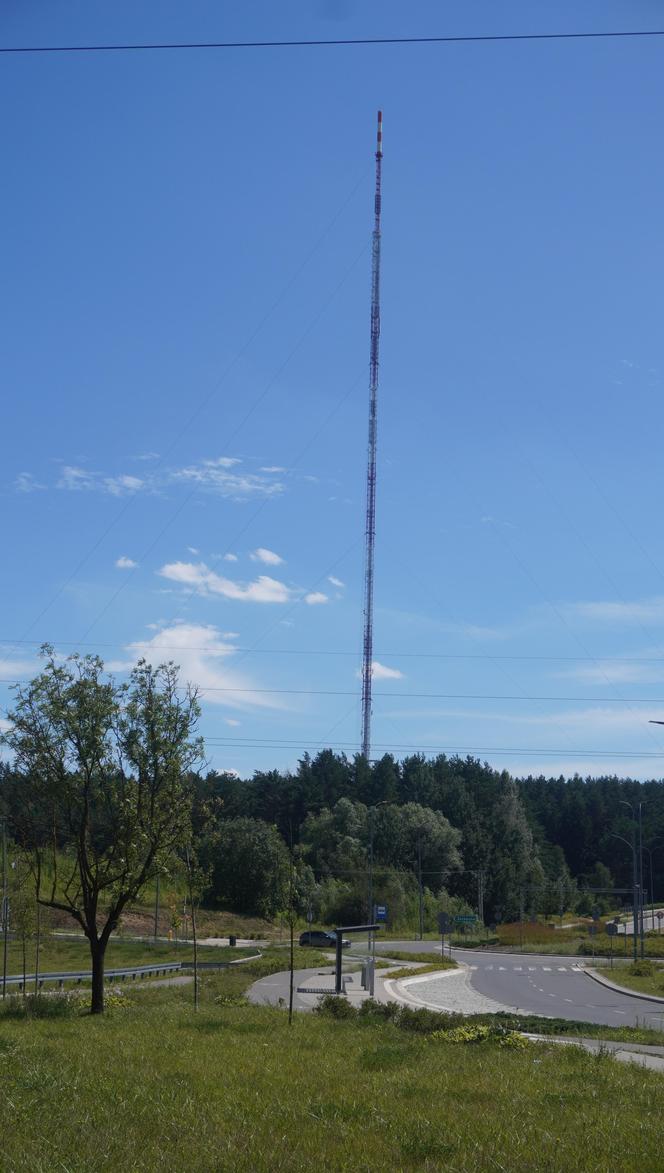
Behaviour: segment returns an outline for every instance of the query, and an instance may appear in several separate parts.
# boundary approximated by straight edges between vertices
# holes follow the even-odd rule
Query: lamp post
[[[656,843],[651,848],[644,845],[643,850],[647,853],[649,860],[649,875],[650,883],[649,888],[651,904],[651,927],[654,931],[655,900],[654,902],[654,877],[652,857],[654,851],[661,850],[663,845],[660,843]],[[648,903],[646,899],[646,905]]]
[[[634,925],[634,935],[638,933],[640,940],[640,948],[641,958],[645,957],[644,933],[643,888],[643,843],[642,820],[642,809],[645,804],[642,800],[638,802],[638,884],[639,892],[638,921]],[[620,800],[620,804],[629,806],[634,824],[634,835],[636,830],[637,820],[633,804],[627,800]]]
[[[632,852],[633,858],[633,958],[635,963],[637,960],[637,928],[639,899],[638,892],[638,884],[637,855],[635,842],[630,842],[622,836],[612,832],[609,835],[618,839],[627,845]]]

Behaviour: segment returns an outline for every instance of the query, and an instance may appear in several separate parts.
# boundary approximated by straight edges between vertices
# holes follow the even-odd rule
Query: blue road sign
[[[388,910],[386,905],[375,905],[375,911],[374,920],[377,922],[386,922],[387,920]]]

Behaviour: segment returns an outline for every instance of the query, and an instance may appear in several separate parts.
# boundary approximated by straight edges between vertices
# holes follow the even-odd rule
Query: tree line
[[[569,909],[615,908],[631,886],[633,817],[641,802],[646,886],[660,896],[664,872],[664,801],[661,782],[640,783],[616,778],[520,779],[471,757],[411,755],[400,761],[388,754],[375,761],[326,750],[302,757],[294,771],[256,771],[250,779],[202,769],[203,749],[196,731],[200,708],[194,691],[180,688],[176,666],[139,663],[125,685],[112,681],[99,658],[74,656],[62,663],[47,647],[45,668],[29,685],[20,687],[3,739],[12,757],[0,765],[0,814],[32,877],[38,904],[68,913],[89,938],[93,971],[93,1007],[103,1007],[103,962],[106,945],[126,906],[139,899],[147,883],[178,869],[186,875],[191,895],[216,906],[273,920],[284,912],[331,924],[360,922],[371,915],[370,901],[388,904],[390,924],[397,929],[435,928],[437,911],[475,912],[485,924],[541,913],[551,918]]]

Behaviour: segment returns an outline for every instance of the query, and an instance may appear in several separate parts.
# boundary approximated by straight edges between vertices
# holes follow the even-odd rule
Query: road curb
[[[601,976],[595,971],[589,968],[582,967],[582,972],[594,981],[614,991],[623,995],[641,1000],[662,1004],[664,1005],[664,997],[645,994],[619,985]]]

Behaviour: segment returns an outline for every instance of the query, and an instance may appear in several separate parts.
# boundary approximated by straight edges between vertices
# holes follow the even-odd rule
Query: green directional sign
[[[474,924],[477,919],[475,915],[458,915],[454,918],[456,923],[461,924]]]

